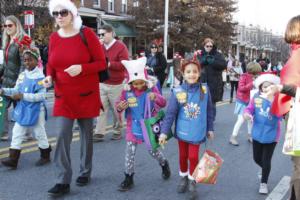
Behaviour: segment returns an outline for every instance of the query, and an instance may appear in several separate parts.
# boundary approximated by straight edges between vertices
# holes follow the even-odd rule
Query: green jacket
[[[3,89],[4,88],[12,88],[14,87],[19,74],[23,71],[24,71],[23,63],[23,59],[21,54],[19,51],[19,45],[15,43],[12,43],[9,47],[8,52],[8,56],[6,59],[5,52],[6,52],[4,48],[3,50],[4,58],[3,62],[3,66],[0,66],[0,72],[2,84]]]

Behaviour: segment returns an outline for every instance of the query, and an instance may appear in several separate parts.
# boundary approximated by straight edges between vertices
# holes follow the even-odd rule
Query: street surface
[[[176,193],[176,188],[179,178],[178,171],[179,167],[178,162],[178,151],[176,139],[172,139],[165,147],[164,152],[169,161],[172,173],[171,178],[166,181],[161,178],[161,169],[157,162],[149,156],[143,144],[138,147],[136,158],[136,171],[134,177],[135,187],[130,191],[123,193],[117,191],[117,187],[124,179],[124,168],[125,140],[115,141],[110,140],[111,134],[107,135],[104,142],[94,144],[93,171],[91,183],[87,186],[83,187],[78,187],[74,183],[79,171],[79,151],[80,147],[79,142],[78,131],[74,129],[74,141],[71,147],[71,154],[73,169],[73,181],[71,185],[71,193],[67,196],[59,199],[72,200],[176,200],[186,199],[188,195]],[[217,119],[215,125],[215,140],[206,144],[201,146],[201,154],[206,147],[219,153],[224,160],[224,163],[219,174],[216,185],[207,185],[199,184],[198,189],[199,199],[212,200],[273,200],[288,199],[287,193],[288,183],[292,168],[290,158],[281,153],[283,133],[281,137],[281,142],[277,145],[272,162],[272,168],[268,184],[270,193],[269,195],[259,195],[258,190],[259,185],[258,168],[252,158],[252,145],[247,141],[246,132],[246,124],[242,127],[238,139],[241,145],[237,147],[230,145],[228,141],[236,119],[233,113],[235,103],[229,104],[227,100],[219,104],[217,108]],[[0,200],[41,200],[52,199],[46,195],[48,190],[55,184],[55,167],[53,163],[43,167],[35,167],[34,164],[39,156],[35,140],[24,144],[24,146],[17,170],[9,170],[0,165]],[[49,117],[46,128],[52,147],[55,147],[55,134],[56,127],[54,117]],[[0,159],[7,157],[9,142],[0,142]],[[53,105],[53,98],[49,98],[47,103],[50,112]],[[228,99],[228,88],[225,92],[224,99]],[[164,93],[167,97],[169,89],[165,88]],[[54,150],[50,156],[53,157]],[[111,116],[109,120],[111,123]]]

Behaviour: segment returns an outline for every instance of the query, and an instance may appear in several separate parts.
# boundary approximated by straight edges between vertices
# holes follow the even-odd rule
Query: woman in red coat
[[[99,111],[102,105],[100,100],[98,72],[105,69],[105,57],[103,51],[95,33],[90,28],[84,28],[82,32],[87,44],[87,46],[80,34],[80,30],[82,22],[75,5],[71,0],[50,0],[49,5],[50,14],[55,18],[55,22],[59,26],[59,30],[50,36],[49,47],[49,56],[47,68],[47,76],[44,81],[45,87],[50,87],[53,82],[55,94],[55,98],[53,114],[56,118],[56,123],[59,124],[57,144],[54,160],[58,169],[58,178],[55,186],[47,192],[53,196],[58,196],[69,193],[72,173],[70,154],[70,144],[72,140],[72,130],[74,121],[77,119],[80,129],[81,151],[80,158],[81,160],[79,177],[76,180],[77,185],[85,185],[89,183],[91,173],[93,148],[92,144],[93,122],[93,118],[99,115]]]

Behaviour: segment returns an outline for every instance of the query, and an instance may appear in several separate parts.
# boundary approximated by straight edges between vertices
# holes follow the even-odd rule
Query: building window
[[[114,0],[108,0],[108,11],[110,12],[114,12]]]
[[[138,0],[134,0],[133,3],[133,7],[139,7],[139,1]]]
[[[122,13],[127,13],[127,0],[122,0]]]
[[[93,7],[101,8],[100,7],[100,2],[102,1],[98,0],[93,0]]]

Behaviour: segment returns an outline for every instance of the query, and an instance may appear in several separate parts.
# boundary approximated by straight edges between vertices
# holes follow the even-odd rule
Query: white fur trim
[[[254,84],[256,88],[260,88],[258,87],[264,82],[269,82],[275,84],[279,84],[280,82],[280,78],[277,76],[273,74],[264,74],[260,75],[255,81]]]
[[[188,177],[189,180],[194,181],[195,180],[193,176],[189,174]]]
[[[73,24],[74,28],[79,30],[82,25],[82,21],[80,16],[78,14],[78,10],[74,3],[69,0],[50,0],[49,5],[49,10],[51,17],[52,15],[52,13],[57,6],[61,6],[66,9],[67,9],[72,13],[73,17]]]
[[[188,176],[189,174],[188,170],[187,172],[183,172],[179,171],[179,176],[184,177]]]
[[[73,27],[78,30],[81,28],[82,24],[82,20],[80,16],[78,14],[75,18],[74,16],[73,25]]]

